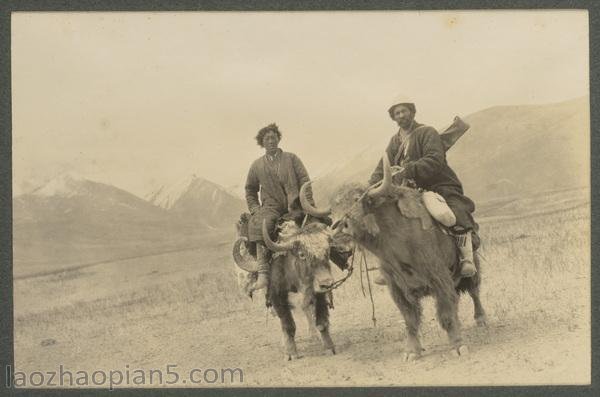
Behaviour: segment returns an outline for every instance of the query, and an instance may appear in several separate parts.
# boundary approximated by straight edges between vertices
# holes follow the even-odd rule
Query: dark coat
[[[273,231],[276,221],[283,215],[287,213],[300,213],[299,190],[303,183],[310,181],[308,173],[301,160],[295,154],[279,150],[278,154],[272,159],[268,158],[266,154],[254,161],[250,168],[245,185],[246,197],[248,208],[252,215],[249,224],[249,241],[262,241],[262,222],[266,219],[269,232]],[[306,195],[310,202],[314,204],[312,200],[312,193],[309,188]]]
[[[464,195],[462,185],[456,174],[449,166],[446,161],[445,148],[438,132],[432,127],[423,125],[415,122],[411,130],[405,135],[400,131],[392,137],[386,150],[392,166],[396,165],[404,167],[404,177],[415,181],[418,187],[427,190],[436,192],[444,197],[449,206],[454,212],[457,219],[456,225],[457,229],[472,230],[477,228],[472,216],[475,209],[474,202]],[[369,181],[371,185],[381,180],[383,176],[381,159]]]

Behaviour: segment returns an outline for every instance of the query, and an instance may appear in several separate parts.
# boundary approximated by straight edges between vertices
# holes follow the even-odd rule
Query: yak
[[[295,221],[286,221],[280,226],[278,241],[273,241],[264,222],[262,227],[263,239],[268,249],[272,252],[270,278],[267,293],[267,300],[272,306],[280,321],[284,339],[284,360],[291,360],[299,358],[295,341],[296,326],[292,313],[292,305],[290,301],[290,294],[296,293],[300,295],[301,301],[300,305],[309,320],[309,326],[314,325],[319,333],[324,349],[331,354],[336,354],[335,346],[329,332],[329,303],[326,295],[330,287],[334,282],[330,265],[330,250],[332,242],[332,230],[325,224],[317,221],[309,222],[300,227]],[[234,247],[234,258],[239,267],[246,267],[239,252],[237,243]]]
[[[426,296],[433,296],[436,303],[437,318],[442,328],[446,331],[453,350],[458,355],[468,354],[468,347],[463,344],[458,316],[459,292],[468,292],[474,302],[474,316],[478,325],[485,325],[486,316],[479,297],[479,290],[481,278],[479,258],[475,254],[476,275],[463,279],[459,269],[459,253],[453,237],[443,228],[435,222],[422,203],[420,190],[392,183],[392,171],[388,157],[383,155],[383,179],[380,185],[366,188],[360,185],[350,186],[340,190],[329,208],[312,207],[304,195],[309,183],[301,187],[300,199],[306,212],[320,215],[332,213],[337,220],[335,230],[350,234],[358,244],[374,254],[380,260],[380,268],[392,298],[404,318],[407,332],[407,342],[404,360],[411,361],[419,357],[423,349],[419,339],[419,330],[422,312],[420,300]]]

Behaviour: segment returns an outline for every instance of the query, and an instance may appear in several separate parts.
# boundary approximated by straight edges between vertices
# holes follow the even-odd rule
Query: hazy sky
[[[143,195],[153,184],[180,180],[193,172],[226,186],[243,184],[251,161],[263,153],[253,140],[259,128],[276,121],[283,132],[282,149],[299,154],[313,177],[321,174],[334,162],[343,162],[366,146],[380,142],[383,147],[396,128],[386,111],[398,94],[415,98],[418,121],[440,128],[448,124],[456,114],[462,116],[494,105],[552,103],[588,94],[588,17],[586,11],[470,11],[466,12],[424,12],[102,13],[15,13],[12,18],[13,173],[15,194],[59,173],[74,170],[80,174]]]

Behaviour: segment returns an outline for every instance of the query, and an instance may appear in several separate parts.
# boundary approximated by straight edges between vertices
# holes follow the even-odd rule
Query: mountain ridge
[[[448,164],[454,169],[462,182],[466,194],[477,201],[493,199],[499,196],[516,194],[520,191],[538,191],[585,185],[589,180],[589,97],[585,96],[567,101],[542,105],[504,105],[487,108],[462,118],[472,126],[447,153]],[[323,202],[330,200],[335,191],[343,184],[349,182],[366,182],[386,147],[387,142],[381,145],[370,144],[332,172],[323,176],[314,182],[317,201]],[[393,129],[385,139],[389,140],[393,134]]]
[[[147,200],[151,203],[165,209],[182,220],[189,220],[196,217],[202,219],[212,228],[224,227],[232,224],[245,209],[244,201],[230,193],[225,187],[195,174],[192,174],[173,184],[160,186],[146,195]]]

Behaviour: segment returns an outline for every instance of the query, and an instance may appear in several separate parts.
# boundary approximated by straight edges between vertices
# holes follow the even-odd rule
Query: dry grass
[[[236,327],[236,323],[254,318],[258,322],[264,321],[264,298],[258,295],[252,302],[238,291],[229,254],[229,244],[205,249],[194,252],[169,254],[150,264],[148,258],[133,259],[114,268],[114,274],[131,274],[131,277],[100,276],[111,270],[103,267],[59,274],[31,280],[16,280],[14,294],[20,297],[15,310],[15,351],[17,366],[24,368],[68,361],[93,363],[102,348],[103,364],[117,363],[121,354],[127,357],[145,356],[151,353],[158,360],[173,362],[173,352],[159,349],[161,345],[176,346],[185,331],[203,338],[203,345],[214,349],[203,353],[214,362],[240,354],[224,352],[223,333],[248,332]],[[525,335],[539,333],[573,331],[589,336],[590,296],[590,206],[580,206],[571,210],[505,220],[491,220],[481,225],[483,263],[482,301],[486,309],[492,331],[509,326]],[[378,324],[377,329],[371,326],[371,305],[365,283],[366,298],[361,291],[359,268],[353,277],[335,292],[335,309],[332,313],[333,336],[347,344],[391,343],[400,345],[404,337],[401,317],[384,287],[372,286]],[[425,345],[445,343],[445,335],[436,322],[432,302],[426,299],[422,332]],[[473,337],[472,305],[468,296],[462,296],[460,314],[467,338]],[[62,347],[60,355],[41,343],[46,338],[56,338]],[[212,328],[219,317],[228,318],[225,322],[230,329]],[[109,353],[114,340],[119,340],[121,345],[113,358]],[[93,295],[99,283],[108,283],[103,294]],[[279,336],[262,335],[260,340],[272,339],[275,346]],[[507,338],[491,331],[497,341]],[[73,299],[69,297],[90,295],[87,299]]]
[[[541,299],[561,299],[580,280],[589,278],[590,257],[589,210],[585,208],[578,208],[549,216],[537,216],[529,218],[483,224],[480,232],[482,240],[483,299],[488,305],[488,309],[500,319],[540,306]],[[16,315],[16,324],[52,322],[59,320],[80,319],[137,314],[142,315],[161,310],[187,310],[192,306],[194,314],[202,319],[234,313],[248,308],[249,300],[238,291],[231,266],[227,265],[219,269],[207,267],[181,278],[152,285],[90,301],[69,303],[38,314]],[[364,299],[362,291],[368,294],[367,279],[363,272],[363,288],[359,282],[361,270],[357,268],[352,280],[336,291],[336,301],[341,305],[353,305]],[[48,282],[60,284],[64,280],[76,279],[83,273],[75,271],[49,277]],[[371,286],[376,295],[386,294],[382,289]],[[144,258],[139,263],[133,262],[127,266],[143,266]],[[377,262],[368,256],[369,267]]]
[[[486,285],[484,299],[492,304],[491,308],[499,319],[527,312],[535,316],[544,316],[549,303],[553,312],[560,309],[563,313],[578,313],[581,304],[589,302],[589,290],[590,270],[590,217],[589,208],[583,207],[547,216],[538,216],[512,221],[484,224],[481,232],[484,243],[482,251],[487,260],[484,264]]]

